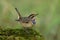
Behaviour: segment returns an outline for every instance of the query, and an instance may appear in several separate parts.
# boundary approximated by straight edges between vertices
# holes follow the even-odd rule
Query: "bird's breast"
[[[33,25],[31,21],[27,23],[22,23],[21,21],[21,23],[23,27],[32,27],[32,25]]]

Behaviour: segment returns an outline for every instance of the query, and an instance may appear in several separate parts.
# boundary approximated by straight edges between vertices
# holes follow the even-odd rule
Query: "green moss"
[[[8,40],[12,39],[13,40],[19,39],[24,40],[22,39],[27,40],[31,40],[34,39],[32,40],[36,39],[36,40],[40,39],[42,35],[39,35],[41,34],[32,29],[26,29],[28,30],[22,29],[6,29],[8,30],[4,29],[6,30],[1,30],[0,33],[0,39],[2,40],[6,39],[6,40],[10,39]]]

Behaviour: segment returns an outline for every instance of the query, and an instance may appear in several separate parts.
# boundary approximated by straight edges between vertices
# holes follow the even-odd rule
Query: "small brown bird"
[[[35,18],[33,18],[39,14],[32,14],[27,17],[22,17],[20,13],[16,7],[15,9],[17,12],[19,16],[19,19],[15,21],[19,21],[22,25],[24,28],[29,28],[36,24]]]

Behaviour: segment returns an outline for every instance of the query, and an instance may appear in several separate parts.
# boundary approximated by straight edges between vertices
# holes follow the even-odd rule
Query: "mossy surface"
[[[28,30],[22,29],[8,29],[6,30],[0,30],[0,40],[40,40],[42,36],[43,35],[39,35],[41,34],[32,29],[26,29]]]

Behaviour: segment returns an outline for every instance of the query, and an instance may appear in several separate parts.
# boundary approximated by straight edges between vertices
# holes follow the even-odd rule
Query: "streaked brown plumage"
[[[32,14],[27,17],[22,17],[17,8],[14,9],[17,11],[17,12],[19,16],[19,19],[15,21],[19,21],[22,25],[24,27],[32,27],[33,23],[32,24],[32,20],[34,20],[34,17],[39,14]]]

